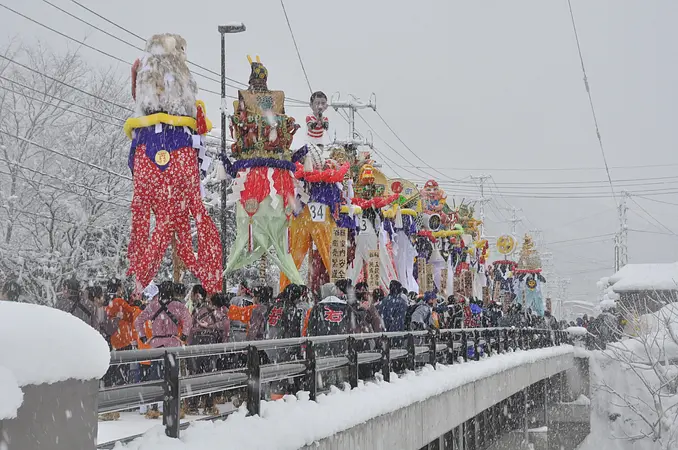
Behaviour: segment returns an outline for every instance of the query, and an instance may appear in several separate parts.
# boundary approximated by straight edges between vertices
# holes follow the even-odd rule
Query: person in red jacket
[[[129,350],[136,347],[138,336],[133,326],[135,318],[139,313],[139,308],[130,305],[124,297],[124,289],[121,280],[114,278],[108,281],[107,292],[110,299],[105,309],[108,320],[117,321],[117,328],[110,337],[110,341],[111,347],[115,350]],[[124,384],[127,380],[129,367],[125,365],[118,365],[112,375],[114,385]]]
[[[114,278],[109,281],[108,286],[108,290],[109,294],[112,298],[106,308],[107,315],[111,319],[115,318],[118,319],[118,329],[113,334],[110,339],[112,348],[116,350],[129,350],[136,347],[138,336],[134,326],[134,321],[140,312],[140,308],[134,306],[124,299],[124,289],[120,280]]]

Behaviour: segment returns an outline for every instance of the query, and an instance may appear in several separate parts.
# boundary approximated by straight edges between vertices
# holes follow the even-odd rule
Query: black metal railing
[[[129,410],[145,405],[163,402],[163,422],[168,436],[178,438],[181,429],[188,424],[180,424],[180,400],[213,393],[244,389],[248,415],[259,415],[262,396],[262,386],[280,380],[299,378],[301,387],[308,392],[311,400],[315,400],[319,391],[318,373],[347,369],[349,382],[352,388],[357,387],[361,375],[360,366],[372,365],[373,371],[363,372],[363,379],[380,371],[384,380],[389,382],[392,371],[414,370],[425,364],[457,364],[471,359],[477,361],[484,355],[488,356],[517,349],[526,350],[554,346],[572,342],[565,331],[527,328],[470,328],[458,329],[323,336],[286,339],[251,341],[140,350],[111,351],[111,366],[148,362],[162,365],[161,379],[104,388],[98,392],[99,413]],[[220,358],[226,355],[239,355],[230,359],[229,368],[209,373],[181,376],[181,360],[203,357]],[[266,363],[262,353],[294,348],[293,352],[280,352],[281,357]],[[112,448],[117,440],[99,445],[99,448]],[[127,442],[137,436],[132,436],[122,440]],[[202,419],[213,420],[224,415]]]

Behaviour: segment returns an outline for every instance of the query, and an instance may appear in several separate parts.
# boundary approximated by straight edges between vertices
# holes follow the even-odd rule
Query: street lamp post
[[[221,103],[220,107],[221,111],[221,157],[226,158],[226,71],[225,48],[225,34],[239,33],[243,32],[247,29],[243,23],[233,23],[235,24],[221,25],[217,27],[221,38]],[[220,211],[221,233],[222,259],[222,270],[226,268],[228,257],[227,234],[228,233],[227,218],[227,206],[228,186],[226,180],[221,180],[221,200]],[[222,275],[222,289],[226,290],[226,277]]]

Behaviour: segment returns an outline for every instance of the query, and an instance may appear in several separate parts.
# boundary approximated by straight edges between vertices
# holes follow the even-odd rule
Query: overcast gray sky
[[[286,7],[313,89],[355,95],[367,99],[372,91],[377,95],[378,110],[409,147],[441,173],[410,167],[424,165],[391,134],[371,110],[362,113],[378,134],[403,156],[399,156],[375,135],[375,146],[400,165],[384,171],[413,179],[438,178],[452,198],[477,198],[468,175],[491,174],[497,185],[488,182],[493,199],[488,206],[487,233],[494,236],[508,231],[509,204],[523,209],[519,231],[541,227],[546,243],[613,233],[618,225],[613,198],[559,199],[525,198],[530,195],[575,195],[581,193],[610,193],[586,94],[566,0],[462,1],[286,0]],[[593,97],[613,180],[674,176],[678,163],[675,153],[678,64],[676,58],[678,1],[572,0]],[[309,94],[279,0],[239,1],[184,1],[78,0],[85,5],[143,37],[162,32],[180,33],[187,39],[189,59],[219,72],[219,22],[244,21],[248,32],[227,37],[227,76],[246,82],[249,72],[246,54],[259,55],[269,70],[269,88],[284,90],[289,98],[307,99]],[[550,245],[558,275],[572,278],[570,292],[578,300],[596,300],[595,280],[613,272],[612,236],[603,238]],[[65,16],[41,0],[0,0],[4,4],[86,42],[131,62],[139,52]],[[676,262],[678,237],[656,223],[634,203],[630,202],[629,227],[667,234],[629,233],[629,262]],[[0,8],[1,38],[41,39],[58,49],[76,45]],[[638,198],[634,199],[668,229],[675,233],[678,207]],[[136,44],[141,42],[84,11],[69,0],[50,1]],[[81,55],[96,64],[111,65],[127,75],[129,67],[84,48]],[[340,139],[346,136],[346,123],[332,110],[329,115]],[[582,189],[582,184],[530,185],[525,183],[599,181],[595,188]],[[213,121],[218,115],[218,97],[203,94]],[[675,188],[677,179],[668,179],[666,185],[632,186],[629,190]],[[291,107],[288,112],[302,121],[307,109]],[[219,84],[198,78],[200,86],[219,91]],[[651,197],[678,204],[678,194]],[[358,118],[358,130],[365,133],[369,128]],[[587,170],[524,170],[538,168]],[[452,179],[464,179],[462,184],[450,184]]]

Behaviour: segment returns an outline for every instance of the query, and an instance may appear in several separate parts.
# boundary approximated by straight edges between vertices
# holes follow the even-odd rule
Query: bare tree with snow
[[[625,295],[621,298],[608,288],[603,299],[607,308],[616,308],[626,323],[620,341],[608,344],[604,351],[592,353],[593,384],[599,416],[606,416],[611,437],[621,440],[618,448],[649,449],[674,449],[678,447],[678,303],[673,303],[671,296],[662,291],[640,291]]]
[[[14,42],[0,51],[6,58],[0,64],[0,224],[0,278],[18,278],[27,300],[52,304],[63,280],[72,277],[92,281],[125,273],[131,178],[126,166],[128,143],[122,129],[123,121],[131,111],[127,84],[111,70],[96,70],[84,63],[76,52],[57,54],[42,46],[29,47]]]

